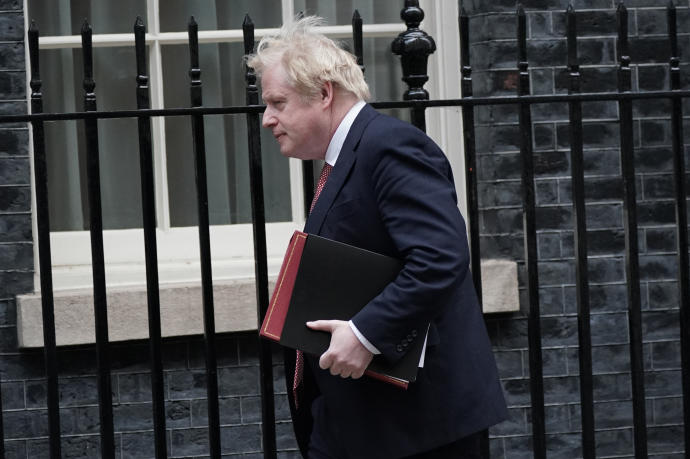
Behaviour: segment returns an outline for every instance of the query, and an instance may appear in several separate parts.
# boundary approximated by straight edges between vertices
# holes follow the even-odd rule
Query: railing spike
[[[243,40],[245,55],[253,53],[255,44],[254,29],[254,24],[248,14],[246,14],[243,23],[242,27],[243,31]],[[250,86],[254,84],[256,80],[256,76],[253,69],[245,65],[246,74],[245,77],[247,81]]]
[[[570,14],[574,14],[575,12],[575,10],[572,1],[571,2],[570,1],[566,10],[566,13]]]
[[[195,27],[199,25],[197,23],[194,16],[193,15],[189,17],[191,18],[190,19],[188,25],[191,26]]]
[[[89,23],[87,18],[85,18],[82,25],[81,32],[84,33],[89,32],[91,31],[91,27]]]
[[[363,64],[363,49],[362,26],[363,23],[362,18],[358,10],[356,8],[352,18],[353,48],[353,53],[357,59],[357,63],[364,74],[365,68]]]
[[[139,15],[137,15],[134,26],[137,27],[144,27],[144,23],[142,17]]]
[[[576,72],[578,67],[577,48],[577,34],[576,15],[572,3],[570,3],[566,11],[567,46],[568,50],[568,65]]]
[[[251,18],[248,13],[246,13],[243,22],[243,28],[246,27],[253,26],[254,24]]]

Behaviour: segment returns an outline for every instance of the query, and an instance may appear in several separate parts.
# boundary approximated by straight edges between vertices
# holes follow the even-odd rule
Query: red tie
[[[304,368],[304,356],[302,351],[298,350],[296,352],[296,364],[293,385],[293,393],[296,409],[298,406],[298,401],[297,390],[302,381]],[[310,208],[310,214],[313,209],[324,187],[330,173],[333,168],[330,164],[325,163],[321,172]]]
[[[315,194],[310,207],[310,212],[312,211],[324,187],[330,173],[333,168],[329,163],[325,163],[323,167],[316,187]]]

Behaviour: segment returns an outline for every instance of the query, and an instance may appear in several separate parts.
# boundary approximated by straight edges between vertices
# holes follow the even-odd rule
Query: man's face
[[[264,69],[261,80],[263,99],[266,105],[262,123],[263,127],[270,129],[280,146],[281,155],[307,160],[312,159],[323,159],[330,140],[329,126],[330,112],[329,107],[319,95],[306,101],[287,81],[287,76],[280,63]]]

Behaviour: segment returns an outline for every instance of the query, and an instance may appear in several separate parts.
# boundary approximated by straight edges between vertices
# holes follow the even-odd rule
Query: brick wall
[[[623,211],[617,103],[611,102],[583,103],[588,240],[597,457],[633,457],[632,409],[624,249]],[[683,457],[679,326],[676,272],[671,143],[670,104],[666,101],[635,102],[635,138],[644,348],[649,453],[651,457]],[[579,457],[581,452],[574,252],[567,105],[543,104],[532,107],[535,157],[538,245],[547,442],[550,457]],[[525,285],[522,224],[518,113],[514,105],[478,108],[478,172],[480,191],[481,248],[483,257],[506,257],[520,260],[521,285]],[[530,457],[530,410],[526,306],[523,289],[522,313],[492,317],[487,320],[510,407],[511,420],[491,430],[492,457]],[[471,54],[476,95],[515,95],[517,79],[515,2],[508,2],[464,1],[470,17]],[[524,1],[528,22],[528,52],[532,92],[536,94],[567,93],[565,13],[568,1],[534,1]],[[578,43],[584,91],[616,91],[616,26],[615,1],[573,1],[578,14]],[[666,32],[666,1],[627,1],[634,90],[668,89],[668,48],[663,36]],[[678,8],[682,69],[688,82],[689,17],[686,3]]]
[[[221,434],[223,457],[261,457],[261,424],[258,359],[255,333],[241,333],[217,339]],[[165,340],[163,348],[165,378],[167,445],[169,458],[208,455],[206,396],[203,342],[200,338]],[[3,355],[3,401],[7,457],[27,458],[48,457],[46,392],[42,352],[38,350],[11,357]],[[114,345],[111,353],[116,457],[154,457],[151,391],[148,357],[150,349],[145,342]],[[58,353],[63,457],[100,457],[97,385],[95,351],[87,347],[61,349]],[[276,394],[277,440],[281,458],[294,457],[295,444],[292,435],[281,364],[275,367]]]
[[[633,457],[632,418],[623,245],[623,216],[616,103],[596,102],[584,104],[592,321],[597,457]],[[671,181],[670,127],[667,102],[636,102],[635,140],[639,213],[649,450],[652,457],[683,457],[678,318]],[[580,436],[576,305],[575,301],[570,172],[567,131],[567,107],[558,104],[532,107],[537,171],[538,234],[546,408],[549,457],[579,457]],[[33,290],[28,130],[22,125],[0,127],[0,372],[7,458],[47,457],[46,395],[42,352],[17,350],[14,295]],[[511,106],[485,107],[477,111],[482,245],[483,257],[523,259],[517,113]],[[258,363],[254,333],[219,336],[219,379],[223,451],[230,457],[261,457]],[[207,449],[204,358],[201,338],[166,340],[163,345],[169,456],[176,457],[204,455]],[[492,458],[531,457],[526,310],[519,313],[487,318],[511,412],[511,419],[492,430]],[[149,457],[153,456],[148,346],[141,342],[115,345],[112,351],[114,413],[118,457]],[[472,57],[476,95],[515,94],[515,1],[463,0],[471,18]],[[99,457],[98,416],[95,351],[89,347],[64,348],[58,351],[63,454],[67,457]],[[567,0],[523,1],[528,13],[530,74],[533,93],[546,94],[566,91],[564,17]],[[583,90],[616,90],[614,0],[584,0],[573,2],[579,13]],[[634,83],[641,90],[668,88],[664,41],[666,0],[629,0]],[[26,112],[22,1],[0,0],[0,113]],[[296,457],[280,364],[275,370],[279,457]],[[684,81],[690,81],[689,14],[685,4],[679,10]]]

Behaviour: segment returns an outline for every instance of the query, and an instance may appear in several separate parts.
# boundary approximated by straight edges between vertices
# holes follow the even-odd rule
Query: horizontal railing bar
[[[533,104],[576,101],[586,102],[610,100],[614,101],[618,100],[668,98],[681,98],[690,97],[690,90],[681,90],[671,91],[662,91],[634,92],[625,93],[611,92],[566,94],[512,96],[472,97],[457,99],[449,99],[406,101],[387,101],[370,103],[373,107],[378,109],[424,107],[439,107],[473,105],[501,105],[527,103]]]
[[[243,39],[243,33],[241,28],[237,29],[199,31],[199,43],[241,43]],[[81,39],[79,35],[66,35],[64,36],[47,36],[39,38],[39,46],[40,50],[49,49],[81,48]],[[93,47],[106,47],[129,46],[134,43],[134,33],[120,33],[118,34],[97,34],[93,36]],[[363,35],[367,38],[393,37],[405,30],[405,25],[391,23],[389,24],[372,24],[363,26]],[[188,44],[187,32],[163,32],[156,34],[147,33],[144,38],[147,45],[156,42],[167,45],[180,44]],[[318,28],[321,32],[332,38],[349,38],[352,34],[352,28],[348,25],[330,26]],[[258,38],[275,34],[280,30],[275,28],[266,28],[264,29],[256,29],[255,33]]]
[[[462,99],[449,99],[371,102],[372,107],[380,109],[442,107],[463,106],[499,105],[526,103],[533,104],[578,101],[584,102],[593,101],[641,100],[663,98],[683,98],[690,97],[690,90],[676,90],[674,91],[658,91],[621,93],[613,92],[546,95],[485,97],[470,97]],[[37,121],[57,121],[64,120],[130,118],[150,116],[174,116],[240,114],[260,113],[265,110],[265,105],[249,105],[247,106],[197,107],[157,109],[80,112],[49,113],[14,115],[0,115],[0,124],[9,123]]]

